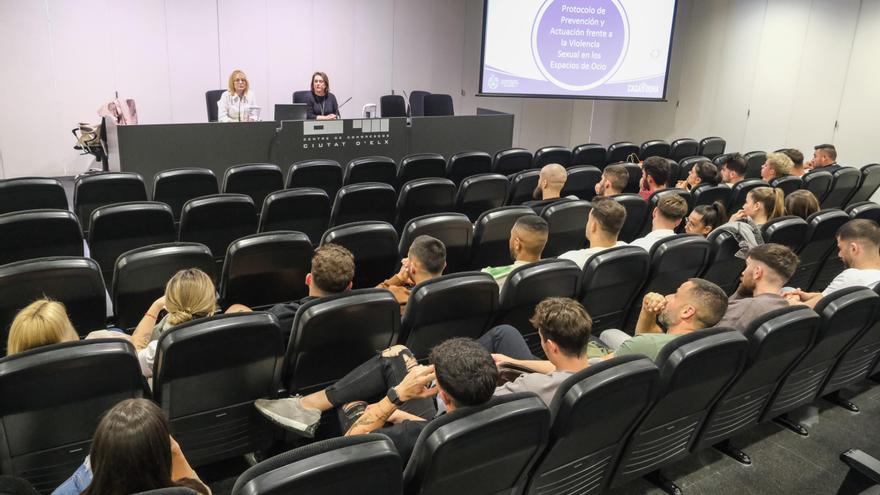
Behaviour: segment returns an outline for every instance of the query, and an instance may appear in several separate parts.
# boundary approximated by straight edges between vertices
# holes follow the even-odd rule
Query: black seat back
[[[464,179],[470,176],[492,172],[492,158],[488,153],[481,151],[466,151],[457,153],[449,157],[446,167],[446,177],[453,181],[457,185],[461,183]]]
[[[336,193],[342,185],[342,168],[339,163],[333,160],[321,159],[294,162],[288,170],[285,187],[289,189],[293,188],[310,187],[322,189],[325,191],[332,202],[336,195]]]
[[[527,494],[559,493],[564,488],[577,488],[577,493],[586,495],[600,493],[606,488],[624,443],[653,400],[659,373],[655,364],[646,357],[633,355],[618,357],[589,367],[570,376],[558,387],[550,408],[553,416],[548,447],[539,460],[530,478]]]
[[[520,148],[513,148],[499,151],[494,155],[492,163],[492,172],[508,176],[527,170],[531,167],[533,156],[528,150]]]
[[[638,155],[639,149],[638,145],[627,141],[615,142],[608,146],[606,159],[609,164],[618,162],[627,161],[627,158],[631,155]]]
[[[716,229],[707,236],[710,246],[709,259],[706,268],[700,277],[716,284],[729,295],[735,292],[739,284],[740,276],[745,266],[745,260],[736,256],[740,248],[739,243],[735,236],[726,230]]]
[[[748,341],[740,332],[725,328],[713,328],[696,331],[677,337],[663,347],[655,360],[660,371],[660,377],[656,391],[655,402],[633,433],[622,455],[612,486],[616,487],[630,480],[656,470],[687,456],[712,406],[742,370],[748,353]]]
[[[397,186],[399,187],[412,180],[431,177],[442,178],[446,178],[446,160],[442,155],[435,153],[420,153],[408,155],[401,159],[397,171]]]
[[[607,163],[607,150],[603,145],[595,143],[587,143],[576,146],[572,151],[572,165],[592,165],[603,170]]]
[[[306,234],[312,243],[316,244],[328,227],[331,211],[331,203],[327,194],[324,190],[316,188],[294,188],[275,192],[268,195],[264,201],[258,227],[258,232],[263,232],[284,230],[297,231]]]
[[[274,397],[278,388],[284,348],[277,319],[268,313],[255,312],[222,315],[197,319],[174,327],[162,333],[158,341],[153,372],[153,398],[167,415],[174,435],[191,465],[196,466],[234,457],[266,447],[271,439],[269,425],[254,408],[253,401],[259,398]]]
[[[301,299],[308,294],[308,287],[305,283],[305,277],[309,273],[312,254],[312,245],[307,236],[300,232],[281,231],[251,235],[241,238],[231,243],[227,251],[222,271],[220,287],[220,299],[226,304],[243,304],[252,308]]]
[[[39,347],[0,360],[0,438],[0,472],[24,478],[42,493],[48,493],[56,488],[80,466],[89,449],[92,437],[102,414],[121,400],[145,396],[146,388],[134,348],[130,343],[115,339],[98,339]]]
[[[677,176],[670,176],[670,187],[674,187],[675,183],[679,180],[685,180],[687,177],[690,171],[697,163],[701,163],[705,161],[711,161],[706,156],[694,155],[681,159],[679,162],[679,170]]]
[[[456,185],[450,180],[443,178],[425,178],[410,181],[402,186],[397,199],[395,224],[398,229],[402,229],[405,224],[413,218],[434,213],[449,212],[453,210],[456,191]]]
[[[381,221],[390,223],[394,221],[397,194],[391,184],[376,182],[345,185],[337,192],[331,212],[330,221],[330,227],[349,223],[364,221]]]
[[[487,211],[480,215],[474,225],[474,232],[472,254],[469,266],[474,270],[479,270],[486,267],[507,265],[513,262],[510,255],[509,242],[512,227],[519,218],[524,215],[534,215],[534,211],[530,207],[518,206],[508,206]]]
[[[454,210],[467,216],[474,223],[482,213],[495,208],[501,207],[506,199],[510,181],[504,176],[499,174],[481,174],[465,178],[459,186],[457,191]]]
[[[92,212],[88,240],[90,255],[100,266],[106,283],[110,284],[117,259],[123,253],[140,247],[171,242],[176,240],[172,209],[167,204],[156,202],[132,202],[99,207]]]
[[[618,239],[625,242],[631,242],[640,236],[642,226],[646,218],[650,216],[651,212],[646,201],[637,194],[631,193],[618,194],[611,197],[626,208],[626,216],[624,224],[618,235]]]
[[[394,445],[387,436],[372,433],[364,435],[328,439],[288,451],[265,460],[250,468],[238,477],[231,491],[232,495],[254,495],[274,493],[306,493],[316,495],[332,495],[355,492],[402,495],[402,462]]]
[[[423,495],[459,493],[489,494],[518,493],[524,486],[530,469],[546,445],[550,419],[550,413],[542,401],[532,394],[513,394],[508,396],[494,397],[485,405],[462,408],[431,421],[420,434],[404,473],[405,493]]]
[[[399,236],[393,226],[385,222],[355,222],[328,229],[321,239],[321,245],[331,243],[343,246],[354,255],[356,269],[352,287],[356,289],[374,287],[391,276],[399,260],[398,253]]]
[[[870,200],[870,199],[880,186],[880,164],[872,163],[861,168],[861,177],[858,188],[848,202],[850,205]]]
[[[575,166],[568,169],[568,176],[564,187],[561,192],[562,197],[573,195],[583,200],[591,200],[595,195],[595,185],[601,180],[602,172],[597,167],[590,165],[585,165],[581,166]]]
[[[628,173],[628,182],[623,192],[626,193],[638,193],[641,187],[640,186],[643,172],[639,163],[622,162],[624,163],[618,163],[625,167]]]
[[[406,102],[402,95],[384,95],[380,97],[380,114],[382,118],[393,117],[407,117]]]
[[[538,149],[534,154],[532,168],[539,169],[545,165],[550,164],[558,164],[567,167],[573,164],[572,159],[572,152],[569,148],[562,146],[547,146]]]
[[[837,232],[841,226],[850,220],[849,215],[838,209],[829,209],[812,214],[805,220],[809,227],[804,245],[797,253],[800,259],[800,263],[795,273],[787,285],[798,288],[809,288],[826,258],[837,250],[836,237]]]
[[[880,205],[870,201],[863,201],[865,202],[853,203],[851,204],[844,210],[849,214],[852,219],[868,219],[880,223]]]
[[[258,212],[262,209],[264,200],[270,193],[284,189],[284,178],[280,168],[276,165],[268,163],[252,163],[231,166],[227,168],[224,174],[222,192],[229,193],[245,194],[251,197]]]
[[[700,146],[696,140],[688,138],[675,139],[671,144],[671,146],[669,158],[681,162],[682,159],[693,156],[698,155]]]
[[[693,209],[694,201],[692,194],[687,189],[673,188],[666,188],[668,189],[659,190],[651,194],[647,200],[647,213],[641,228],[641,234],[637,237],[643,237],[651,232],[653,224],[653,212],[660,200],[667,195],[676,194],[685,200],[687,204],[687,213],[684,218],[688,218],[687,217]],[[677,232],[683,231],[684,223],[684,219],[678,225],[676,229]]]
[[[773,179],[770,182],[771,187],[782,189],[783,193],[785,196],[803,188],[803,181],[800,177],[789,175]]]
[[[843,167],[833,172],[833,179],[831,187],[827,195],[821,201],[821,208],[841,208],[847,204],[858,188],[862,178],[860,170],[853,167]]]
[[[410,92],[409,98],[410,116],[424,116],[424,97],[431,94],[430,92],[419,90],[414,90]]]
[[[747,197],[748,192],[757,187],[769,187],[769,184],[760,179],[749,179],[747,178],[735,184],[731,188],[731,192],[730,201],[727,209],[729,213],[733,214],[743,207]]]
[[[538,170],[526,170],[510,176],[510,186],[506,203],[508,205],[519,205],[525,202],[533,199],[533,193],[538,184],[540,171]]]
[[[761,167],[766,161],[766,152],[762,151],[754,151],[743,154],[743,157],[746,162],[746,169],[745,178],[753,178],[757,179],[761,178]]]
[[[832,369],[819,395],[824,396],[864,380],[871,371],[880,355],[880,297],[876,297],[874,304],[874,313],[867,313],[867,326],[850,344]],[[875,288],[875,296],[880,288]]]
[[[671,145],[667,142],[663,140],[651,140],[644,142],[640,145],[638,154],[641,160],[644,160],[650,157],[656,156],[664,158],[671,158]]]
[[[398,342],[407,346],[413,353],[417,359],[425,359],[432,347],[452,337],[463,337],[478,338],[487,330],[498,306],[498,285],[487,273],[467,272],[447,275],[429,280],[416,285],[411,291],[401,323],[401,333]]]
[[[587,242],[585,237],[587,220],[591,207],[589,201],[563,201],[552,204],[544,208],[541,216],[547,221],[549,228],[548,240],[541,256],[549,258],[558,256],[568,251],[580,249],[586,246]]]
[[[453,273],[466,270],[470,259],[473,236],[473,225],[465,215],[454,213],[438,213],[440,214],[427,215],[414,218],[407,223],[401,231],[400,242],[398,252],[401,258],[406,257],[410,246],[415,238],[421,235],[429,235],[436,238],[442,242],[446,248],[446,268],[445,273]]]
[[[219,194],[219,190],[216,176],[212,170],[205,168],[178,168],[161,171],[155,174],[153,178],[152,200],[170,205],[175,222],[179,221],[183,206],[188,200],[207,195]]]
[[[650,266],[650,257],[643,249],[633,246],[620,246],[603,250],[589,259],[584,266],[580,285],[579,298],[593,321],[593,332],[611,328],[622,328],[628,308],[633,304],[636,297],[647,279]]]
[[[802,178],[804,184],[803,188],[808,190],[813,193],[821,204],[829,193],[833,182],[833,176],[829,171],[819,169],[817,170],[813,170],[804,175]]]
[[[206,245],[219,263],[224,259],[228,245],[234,240],[256,232],[257,222],[257,217],[252,197],[242,194],[219,194],[199,198],[188,201],[184,206],[181,217],[179,237],[180,242],[198,242]]]
[[[18,261],[51,256],[83,256],[83,239],[79,221],[71,212],[64,210],[24,210],[0,215],[0,265]]]
[[[451,96],[447,94],[430,94],[424,96],[423,104],[424,106],[424,116],[450,116],[454,115],[453,101]]]
[[[355,159],[348,162],[344,168],[343,173],[343,184],[347,185],[352,184],[370,182],[377,182],[395,185],[397,173],[397,166],[393,159],[383,156],[369,156]]]
[[[74,212],[79,219],[84,231],[87,232],[89,228],[89,219],[93,210],[101,206],[117,203],[148,200],[143,179],[139,174],[131,172],[105,172],[92,175],[85,175],[76,179],[74,183]]]
[[[799,217],[790,215],[775,218],[770,220],[761,227],[764,242],[784,245],[796,252],[806,243],[809,229],[808,223]]]
[[[297,312],[293,324],[285,358],[283,380],[291,393],[297,392],[306,394],[331,384],[377,353],[391,345],[400,328],[400,305],[389,291],[382,289],[360,289],[338,295],[311,300],[302,305]]]
[[[23,177],[12,179],[0,180],[0,214],[18,211],[36,209],[53,209],[68,210],[67,198],[63,187],[59,180],[53,178],[35,177]]]
[[[726,146],[726,141],[719,137],[707,137],[700,141],[699,155],[705,156],[711,159],[718,155],[724,153]]]
[[[208,274],[212,279],[216,279],[216,265],[208,247],[202,244],[192,243],[169,243],[169,244],[150,246],[137,249],[124,253],[117,258],[111,288],[111,294],[117,326],[124,329],[135,327],[141,319],[146,308],[149,308],[153,301],[164,294],[166,284],[177,271],[189,268],[197,268]]]
[[[729,202],[731,194],[731,188],[725,185],[721,184],[714,186],[708,184],[699,186],[692,192],[694,206],[703,205],[710,205],[717,201],[726,207]]]

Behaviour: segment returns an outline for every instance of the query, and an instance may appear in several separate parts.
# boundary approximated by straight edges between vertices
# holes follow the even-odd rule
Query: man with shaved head
[[[540,215],[542,210],[549,205],[562,200],[577,199],[576,197],[572,196],[561,198],[561,192],[567,180],[567,171],[562,165],[556,164],[548,164],[541,169],[537,185],[533,193],[534,200],[525,202],[524,205],[532,208],[536,214]]]

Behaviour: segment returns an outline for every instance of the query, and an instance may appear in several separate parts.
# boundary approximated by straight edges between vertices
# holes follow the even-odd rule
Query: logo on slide
[[[618,0],[546,0],[540,9],[532,28],[532,54],[535,62],[542,74],[552,83],[567,90],[580,91],[591,89],[605,83],[619,68],[627,51],[629,40],[629,28],[626,13]]]
[[[488,83],[487,84],[490,90],[495,90],[498,88],[499,84],[499,79],[495,74],[491,74],[488,79]]]

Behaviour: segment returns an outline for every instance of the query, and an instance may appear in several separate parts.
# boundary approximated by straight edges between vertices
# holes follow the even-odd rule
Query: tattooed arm
[[[428,397],[435,395],[438,390],[436,385],[430,388],[425,387],[435,380],[434,366],[415,366],[395,388],[399,397],[404,402],[413,398]],[[368,405],[364,412],[345,434],[351,436],[369,433],[377,429],[382,428],[397,408],[386,396],[377,403]]]

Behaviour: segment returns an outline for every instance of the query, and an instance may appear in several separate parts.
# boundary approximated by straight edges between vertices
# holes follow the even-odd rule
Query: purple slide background
[[[624,97],[643,98],[661,98],[663,94],[664,75],[651,76],[637,80],[618,83],[609,83],[584,91],[575,91],[563,89],[548,81],[513,76],[486,66],[483,75],[482,86],[487,93],[510,94],[520,94],[590,96]],[[631,92],[627,90],[630,86],[637,86],[641,89],[637,92]],[[494,90],[491,84],[494,76],[498,85]],[[510,87],[502,87],[502,84],[510,84]],[[650,85],[657,89],[651,90]]]

